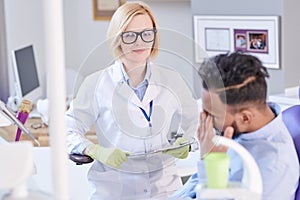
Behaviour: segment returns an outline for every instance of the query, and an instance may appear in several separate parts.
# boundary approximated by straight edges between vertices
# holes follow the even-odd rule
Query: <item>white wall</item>
[[[79,69],[79,68],[83,61],[88,55],[90,51],[96,47],[97,45],[105,40],[106,31],[108,27],[109,21],[97,21],[93,20],[92,1],[88,1],[76,0],[78,1],[70,0],[65,0],[64,3],[65,30],[66,52],[66,57],[67,67]]]
[[[300,14],[299,10],[300,6],[300,1],[288,0],[282,0],[283,13],[282,26],[282,41],[283,45],[282,52],[283,64],[285,83],[285,87],[291,87],[300,85],[300,69],[298,55],[299,57],[300,36],[299,38],[300,32],[300,28],[299,24]]]
[[[192,31],[193,31],[193,25],[192,18],[190,1],[151,1],[153,2],[145,1],[150,5],[153,10],[158,22],[158,24],[161,30],[161,48],[160,53],[156,61],[157,63],[169,66],[174,68],[179,71],[185,80],[189,85],[193,91],[195,97],[199,91],[195,91],[195,89],[193,86],[194,78],[194,74],[197,73],[194,64],[194,43]]]
[[[44,20],[43,11],[43,1],[37,0],[28,0],[24,1],[12,0],[4,0],[6,24],[6,28],[7,48],[9,73],[10,87],[10,91],[13,96],[14,94],[14,84],[12,73],[11,51],[25,46],[29,44],[33,44],[35,52],[37,66],[41,84],[44,89],[44,96],[46,93],[46,86],[44,58],[44,29],[43,18]]]

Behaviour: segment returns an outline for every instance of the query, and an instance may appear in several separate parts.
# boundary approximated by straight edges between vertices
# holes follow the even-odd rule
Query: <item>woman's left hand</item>
[[[172,156],[180,159],[184,159],[188,157],[189,152],[190,148],[190,145],[185,145],[187,146],[184,146],[180,148],[169,150],[164,151],[163,153],[168,154]],[[178,137],[180,138],[177,138],[173,145],[175,146],[179,146],[181,144],[188,142],[188,140],[182,137]]]

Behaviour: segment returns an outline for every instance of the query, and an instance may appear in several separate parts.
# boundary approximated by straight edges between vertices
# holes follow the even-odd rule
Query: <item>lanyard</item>
[[[139,107],[147,121],[148,121],[149,125],[149,127],[152,127],[151,121],[151,117],[153,104],[153,100],[151,100],[149,110],[149,114],[148,116],[146,112],[143,108]]]

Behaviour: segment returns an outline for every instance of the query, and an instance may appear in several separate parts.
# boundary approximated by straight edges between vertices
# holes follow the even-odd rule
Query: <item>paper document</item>
[[[189,141],[182,143],[179,145],[172,145],[165,147],[154,150],[147,152],[133,153],[128,156],[130,157],[139,157],[146,156],[152,154],[161,153],[168,150],[172,150],[181,148],[196,143],[196,140],[192,140],[194,141]]]

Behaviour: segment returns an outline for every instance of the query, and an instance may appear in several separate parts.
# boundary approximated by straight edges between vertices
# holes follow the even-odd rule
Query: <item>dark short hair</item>
[[[263,65],[261,61],[256,57],[245,53],[239,52],[232,52],[234,53],[221,54],[204,61],[201,65],[199,70],[199,74],[202,80],[202,85],[204,89],[218,93],[220,98],[222,102],[229,105],[233,105],[256,102],[264,103],[266,102],[267,88],[266,78],[270,77],[267,70]]]

